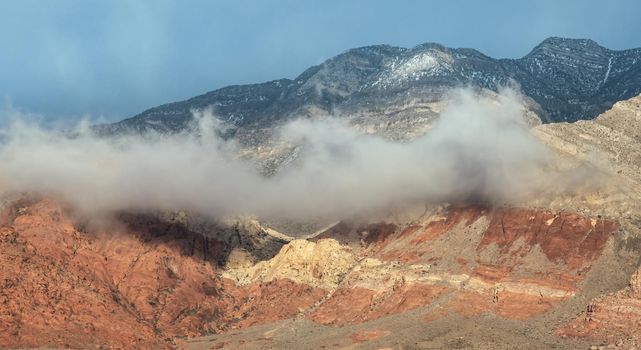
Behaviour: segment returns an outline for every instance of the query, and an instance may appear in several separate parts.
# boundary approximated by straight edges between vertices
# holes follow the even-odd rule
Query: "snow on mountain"
[[[569,39],[552,37],[545,40],[524,57],[517,59],[494,59],[472,49],[452,49],[432,42],[408,48],[380,45],[351,49],[307,70],[293,80],[284,79],[258,84],[229,86],[183,101],[152,108],[134,117],[114,124],[97,126],[96,130],[106,134],[122,132],[154,130],[164,132],[174,132],[187,128],[193,109],[213,108],[216,115],[230,124],[230,133],[234,135],[248,134],[250,130],[263,130],[292,118],[322,115],[357,118],[371,124],[392,125],[400,121],[410,126],[417,121],[436,117],[439,110],[432,107],[442,102],[450,88],[469,86],[495,91],[504,85],[516,82],[531,100],[533,109],[544,122],[571,121],[594,118],[617,102],[641,94],[641,49],[617,51],[607,49],[588,39]]]

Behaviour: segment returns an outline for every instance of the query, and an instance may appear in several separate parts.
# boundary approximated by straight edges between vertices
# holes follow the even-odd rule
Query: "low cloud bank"
[[[519,94],[511,90],[502,91],[496,98],[479,97],[467,90],[460,90],[429,133],[410,142],[399,143],[362,133],[343,120],[328,118],[320,120],[296,120],[281,128],[279,137],[288,142],[301,145],[297,159],[270,177],[260,175],[251,162],[238,158],[239,147],[235,142],[217,137],[217,120],[207,113],[196,113],[197,132],[150,138],[130,137],[96,138],[85,124],[77,127],[73,137],[23,122],[14,122],[0,134],[0,189],[4,192],[34,192],[62,197],[80,210],[95,213],[123,210],[192,210],[211,217],[251,214],[260,216],[299,219],[322,216],[339,218],[408,201],[442,202],[479,201],[498,203],[518,201],[542,189],[552,181],[549,171],[551,156],[543,145],[530,135],[524,120],[524,107]]]

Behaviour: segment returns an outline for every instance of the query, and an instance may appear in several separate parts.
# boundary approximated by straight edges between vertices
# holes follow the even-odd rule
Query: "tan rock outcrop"
[[[332,290],[336,288],[344,276],[355,263],[354,257],[350,248],[341,245],[334,239],[324,239],[314,242],[301,239],[297,239],[286,244],[275,257],[269,260],[260,262],[252,266],[239,266],[238,261],[232,261],[232,266],[224,272],[222,276],[234,279],[241,285],[259,282],[266,282],[285,278],[300,283],[327,290]],[[242,255],[243,253],[238,252],[234,255]]]

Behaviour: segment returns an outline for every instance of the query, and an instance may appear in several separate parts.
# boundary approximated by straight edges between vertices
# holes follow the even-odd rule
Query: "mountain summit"
[[[151,108],[134,117],[114,124],[98,126],[98,130],[105,133],[154,130],[164,132],[179,131],[186,127],[191,117],[191,110],[212,107],[217,116],[229,123],[232,130],[261,129],[290,118],[320,115],[345,115],[379,120],[384,123],[436,116],[440,111],[433,105],[439,103],[451,88],[466,86],[496,91],[502,86],[514,82],[519,84],[524,94],[532,100],[533,109],[544,122],[574,121],[594,118],[617,102],[641,93],[641,48],[617,51],[604,48],[592,40],[551,37],[539,44],[527,55],[518,59],[495,59],[472,49],[461,48],[453,49],[434,43],[425,43],[412,48],[407,48],[379,45],[351,49],[305,71],[293,80],[283,79],[257,84],[229,86],[183,101]]]

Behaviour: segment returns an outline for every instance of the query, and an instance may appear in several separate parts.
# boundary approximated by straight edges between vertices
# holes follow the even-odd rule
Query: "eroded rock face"
[[[146,231],[132,231],[127,226],[110,227],[109,232],[84,233],[77,229],[62,207],[50,200],[40,200],[30,205],[17,208],[17,216],[3,227],[2,246],[3,268],[0,274],[5,287],[0,292],[3,335],[0,339],[1,346],[43,346],[80,348],[90,346],[143,347],[167,347],[170,343],[166,340],[176,336],[194,336],[221,329],[227,311],[216,271],[220,242],[192,234],[179,225],[167,225],[158,233],[159,224],[150,222]]]
[[[611,109],[602,114],[593,121],[585,121],[569,124],[551,124],[538,126],[531,131],[559,154],[567,163],[582,162],[591,166],[606,174],[608,180],[596,196],[578,192],[579,198],[569,198],[561,196],[553,201],[548,206],[562,206],[586,212],[594,211],[621,218],[620,222],[626,233],[626,241],[621,243],[624,250],[638,251],[641,224],[641,95],[628,100],[615,103]],[[629,286],[618,291],[599,296],[582,304],[582,313],[572,321],[564,324],[557,329],[557,334],[564,337],[574,337],[591,339],[596,343],[605,342],[615,344],[626,338],[631,338],[632,342],[623,342],[621,346],[633,348],[637,347],[639,343],[638,331],[641,320],[641,307],[637,272],[631,276]],[[585,241],[580,245],[586,248],[592,247],[600,242]],[[614,273],[624,266],[615,266],[608,273]],[[571,260],[581,255],[579,251],[575,257],[567,257]],[[634,265],[638,268],[638,260]]]
[[[88,231],[81,228],[58,203],[46,199],[19,202],[4,211],[4,223],[0,230],[0,259],[3,267],[0,271],[0,347],[73,347],[161,348],[172,347],[174,337],[191,337],[293,316],[325,295],[323,290],[285,280],[275,280],[266,284],[253,284],[241,288],[217,275],[218,265],[225,260],[230,249],[217,239],[192,232],[180,223],[160,221],[152,216],[125,215],[120,217],[123,222]],[[288,299],[290,303],[279,302]]]
[[[241,328],[268,323],[293,317],[302,314],[320,302],[328,294],[326,290],[295,282],[289,279],[281,278],[262,283],[254,283],[240,287],[236,286],[232,280],[224,280],[226,289],[229,294],[232,307],[230,312],[231,320],[228,328]]]
[[[452,207],[443,214],[430,216],[425,222],[403,228],[389,225],[370,225],[355,229],[343,224],[343,232],[331,232],[344,239],[348,237],[364,242],[361,254],[368,257],[350,272],[330,299],[318,308],[311,318],[326,325],[364,321],[428,305],[439,296],[446,295],[450,308],[463,314],[493,313],[506,318],[525,319],[544,313],[554,305],[571,297],[578,291],[578,286],[604,249],[605,244],[618,227],[617,223],[607,220],[591,219],[568,213],[550,213],[518,208],[490,210],[478,207]]]
[[[595,339],[603,339],[615,343],[619,340],[633,338],[638,339],[638,330],[641,323],[641,293],[639,277],[641,271],[637,271],[632,277],[628,287],[617,292],[595,298],[587,305],[581,315],[567,324],[559,328],[557,334],[561,336],[583,337]]]
[[[86,277],[68,273],[69,266],[64,262],[53,257],[43,256],[36,250],[35,246],[24,239],[13,229],[5,227],[0,230],[0,259],[2,263],[0,278],[2,285],[0,289],[0,346],[9,348],[18,347],[29,347],[80,348],[88,346],[147,347],[167,347],[165,343],[155,335],[152,328],[139,322],[134,314],[130,312],[127,307],[119,307],[109,286],[94,283]]]
[[[98,229],[81,228],[58,203],[45,199],[19,203],[4,211],[4,224],[0,230],[0,255],[4,264],[0,274],[0,347],[95,347],[152,348],[174,347],[176,337],[192,337],[250,327],[287,319],[302,319],[333,327],[359,324],[419,309],[424,311],[423,322],[432,322],[448,315],[467,317],[488,316],[525,321],[546,313],[582,292],[582,282],[603,254],[610,239],[618,229],[617,222],[567,213],[556,213],[517,208],[490,209],[476,206],[452,207],[427,213],[414,222],[373,224],[341,223],[310,241],[295,240],[285,245],[274,257],[262,261],[239,245],[231,249],[212,232],[206,236],[195,233],[179,223],[162,221],[146,216],[120,216],[122,222]],[[383,329],[380,333],[356,332],[352,340],[358,343],[388,337]],[[638,292],[629,298],[634,305]],[[599,316],[610,321],[611,316]]]
[[[555,326],[577,311],[575,300],[600,293],[602,289],[613,291],[617,288],[602,272],[610,266],[622,233],[617,222],[597,217],[593,218],[566,212],[552,212],[522,208],[486,208],[478,206],[453,206],[428,211],[421,217],[410,222],[378,223],[342,222],[313,238],[313,242],[337,241],[353,255],[354,263],[337,285],[326,285],[318,300],[306,309],[301,308],[294,319],[285,326],[281,322],[223,334],[189,344],[197,349],[211,343],[246,349],[299,345],[303,348],[354,346],[378,348],[409,341],[398,336],[401,329],[412,327],[415,333],[435,328],[429,337],[453,333],[459,337],[443,336],[442,343],[425,341],[426,347],[442,344],[454,345],[470,330],[498,322],[498,331],[486,337],[482,331],[469,340],[464,347],[476,346],[476,340],[485,338],[485,348],[494,348],[500,344],[495,337],[507,335],[512,330],[517,334],[528,334],[534,330],[533,338],[546,338],[537,347],[546,348],[563,338],[556,338]],[[289,261],[298,255],[295,248],[285,246],[274,260],[256,264],[277,270],[282,265],[285,272],[296,266],[292,274],[300,281],[319,279],[298,259],[299,265],[275,263],[279,261]],[[316,338],[311,343],[297,342],[290,337],[298,333],[327,335],[324,339]],[[468,331],[456,332],[461,322],[466,323]]]

